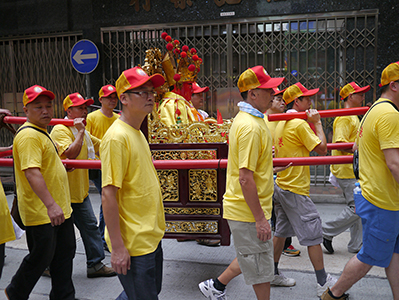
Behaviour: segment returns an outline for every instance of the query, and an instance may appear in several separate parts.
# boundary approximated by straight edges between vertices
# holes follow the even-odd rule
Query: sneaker
[[[328,252],[329,254],[333,254],[334,252],[334,250],[332,244],[332,240],[329,240],[325,238],[323,238],[323,245]]]
[[[271,282],[271,286],[289,287],[294,286],[296,283],[295,279],[289,278],[287,278],[284,274],[280,272],[279,274],[275,275],[273,281]]]
[[[322,299],[320,300],[335,300],[333,299],[344,300],[349,299],[349,294],[344,294],[340,297],[339,298],[335,298],[331,297],[329,293],[327,293],[331,290],[329,288],[325,291],[324,292],[320,298]]]
[[[226,294],[226,290],[222,291],[217,290],[214,286],[214,284],[213,279],[209,279],[200,283],[199,284],[199,288],[203,295],[207,298],[211,300],[225,300],[227,299]]]
[[[326,290],[330,288],[337,282],[337,278],[334,277],[329,274],[327,274],[327,276],[326,283],[322,286],[319,284],[317,284],[317,296],[320,297],[321,297]]]
[[[301,252],[302,251],[295,249],[291,244],[288,248],[284,249],[282,253],[287,256],[291,257],[298,256],[299,256]]]
[[[196,241],[198,244],[207,246],[211,247],[215,247],[220,245],[220,240],[212,239],[197,239]]]
[[[47,277],[51,278],[50,269],[51,268],[47,267],[46,268],[43,272],[41,276]]]
[[[102,263],[100,263],[93,267],[87,268],[87,276],[88,278],[105,277],[109,277],[116,276],[117,274],[114,270],[113,268],[108,267]]]

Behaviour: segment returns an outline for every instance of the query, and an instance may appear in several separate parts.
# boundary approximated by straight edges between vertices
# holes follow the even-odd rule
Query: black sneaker
[[[334,250],[332,244],[332,240],[328,240],[325,238],[323,238],[323,245],[328,252],[328,253],[333,254],[334,252]]]

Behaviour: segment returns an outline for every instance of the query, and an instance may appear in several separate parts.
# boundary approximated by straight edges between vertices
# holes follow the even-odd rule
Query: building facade
[[[381,71],[387,64],[398,60],[398,49],[399,33],[397,29],[399,8],[393,0],[381,1],[375,0],[353,1],[266,0],[68,0],[37,0],[33,1],[4,1],[0,3],[0,97],[1,105],[17,115],[22,115],[22,94],[25,88],[33,84],[40,84],[56,93],[56,117],[63,117],[62,101],[67,93],[78,92],[97,101],[97,92],[101,85],[114,83],[123,70],[144,63],[145,50],[151,47],[157,47],[164,51],[165,43],[161,38],[161,33],[165,31],[183,44],[196,48],[203,62],[198,79],[199,84],[210,86],[204,109],[212,115],[219,109],[224,118],[232,118],[237,111],[236,104],[240,99],[236,84],[239,74],[249,67],[262,64],[271,76],[283,76],[287,78],[286,86],[299,81],[309,88],[320,88],[320,92],[314,100],[314,107],[320,109],[339,108],[339,88],[348,82],[355,81],[361,85],[370,85],[373,89],[366,95],[366,102],[373,102],[378,96],[378,85]],[[73,69],[70,56],[71,47],[81,39],[92,40],[100,51],[99,66],[90,74],[80,74]],[[326,135],[331,135],[332,119],[323,119]],[[6,143],[10,137],[2,132],[2,142]]]

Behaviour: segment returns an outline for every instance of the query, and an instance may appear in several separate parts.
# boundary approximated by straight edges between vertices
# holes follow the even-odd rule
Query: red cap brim
[[[202,87],[204,88],[199,88],[193,89],[193,94],[204,93],[202,92],[207,92],[209,91],[209,87]]]
[[[103,93],[105,94],[101,97],[106,97],[110,96],[110,95],[115,93],[116,94],[117,94],[116,90],[112,91],[108,91],[107,93]]]
[[[303,97],[307,97],[312,96],[319,92],[319,88],[315,88],[317,89],[313,89],[306,91],[308,92],[302,93],[304,94],[300,96]]]
[[[255,88],[262,89],[269,89],[277,87],[283,82],[285,78],[283,77],[281,78],[272,78],[265,83]]]
[[[94,105],[94,100],[92,99],[82,99],[82,100],[76,103],[75,103],[69,107],[74,107],[79,106],[85,104],[88,106],[92,105],[93,103]]]
[[[277,92],[275,92],[274,96],[275,94],[275,96],[278,95],[285,93],[284,92],[287,88],[284,89]]]
[[[156,88],[163,85],[165,83],[165,79],[162,75],[158,74],[153,74],[155,75],[150,76],[149,81],[150,79],[152,83],[154,88]]]
[[[35,97],[35,100],[38,96],[42,95],[48,96],[51,100],[54,100],[55,96],[53,92],[46,90],[48,91],[44,91],[37,95],[37,97]]]
[[[126,90],[129,90],[137,88],[143,85],[149,81],[151,81],[153,85],[154,88],[156,88],[163,85],[165,82],[165,80],[163,76],[159,74],[154,74],[148,78],[144,78],[136,83],[136,85],[129,88]]]
[[[364,87],[359,89],[353,93],[359,93],[364,92],[364,93],[370,90],[372,88],[368,85]]]

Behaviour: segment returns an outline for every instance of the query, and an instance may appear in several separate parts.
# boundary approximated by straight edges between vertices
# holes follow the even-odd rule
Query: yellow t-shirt
[[[333,143],[337,143],[339,142],[346,143],[355,142],[358,128],[359,126],[359,120],[357,116],[342,116],[335,119],[333,125]],[[331,165],[330,169],[334,176],[341,179],[351,179],[355,178],[352,164],[341,164],[337,165]],[[353,155],[347,152],[336,150],[332,150],[332,156]]]
[[[306,121],[299,119],[295,119],[287,121],[280,121],[276,128],[275,135],[275,157],[281,158],[286,157],[308,157],[310,151],[312,151],[321,141],[312,130]],[[278,173],[277,176],[276,182],[279,187],[284,190],[288,190],[294,193],[302,195],[309,196],[310,182],[310,170],[309,166],[294,166]]]
[[[156,171],[152,161],[151,155],[148,143],[141,131],[135,129],[122,121],[118,119],[114,123],[109,129],[104,136],[100,148],[100,154],[102,162],[102,186],[103,188],[109,185],[119,188],[116,196],[119,209],[119,219],[122,238],[125,246],[131,256],[141,256],[155,251],[164,234],[165,228],[165,217],[160,186]],[[111,245],[108,233],[106,229],[105,236],[108,245],[111,250]]]
[[[0,229],[1,227],[0,234],[0,245],[5,243],[16,239],[13,227],[9,209],[3,187],[0,181]]]
[[[20,131],[14,139],[13,146],[13,152],[18,201],[21,218],[25,226],[36,226],[50,223],[46,207],[37,195],[33,191],[25,175],[24,170],[31,168],[39,168],[49,191],[56,203],[60,206],[64,213],[65,219],[70,218],[72,211],[70,200],[70,194],[67,173],[53,144],[47,136],[31,128],[27,128]],[[29,122],[25,122],[22,126],[34,126],[48,135],[46,131]]]
[[[86,130],[92,135],[98,138],[98,139],[102,139],[104,135],[108,129],[113,123],[115,120],[119,118],[119,115],[115,113],[112,114],[114,115],[110,118],[106,116],[102,113],[100,109],[97,110],[92,112],[87,115],[86,123],[87,121]]]
[[[272,141],[274,147],[274,140],[275,134],[275,130],[279,122],[280,121],[271,121],[273,122],[268,121],[268,118],[266,114],[264,114],[264,120],[270,132],[272,140]]]
[[[176,125],[179,118],[181,120],[180,124],[188,124],[192,122],[196,121],[195,117],[192,111],[192,105],[181,96],[175,93],[171,92],[167,92],[164,96],[160,105],[158,109],[158,112],[161,122],[167,126]],[[180,115],[179,115],[177,111],[180,111]]]
[[[229,147],[226,186],[226,190],[223,201],[223,218],[243,222],[255,222],[254,217],[244,198],[239,180],[239,169],[244,168],[254,172],[253,174],[256,185],[260,203],[266,218],[270,220],[272,207],[272,196],[274,191],[273,176],[272,149],[272,142],[270,133],[263,119],[258,117],[255,117],[246,112],[240,111],[236,116],[231,127],[229,135]]]
[[[358,136],[359,156],[359,168],[360,184],[362,191],[362,195],[370,202],[376,206],[386,210],[399,211],[399,185],[394,178],[386,163],[385,156],[382,150],[386,149],[399,148],[399,114],[391,104],[387,103],[383,103],[377,105],[368,113],[363,125],[359,130]],[[380,98],[376,103],[382,101],[387,101],[389,99]]]
[[[71,203],[82,203],[88,195],[89,189],[89,184],[88,169],[76,169],[72,171],[67,173],[69,183],[71,199]],[[75,139],[74,135],[69,127],[62,125],[56,125],[53,129],[50,136],[57,145],[59,154],[62,160],[67,158],[64,153]],[[81,160],[88,160],[88,150],[86,140],[87,139],[83,138],[83,144],[80,152],[76,159]],[[94,147],[94,151],[98,153],[101,141],[95,137],[90,135]]]

